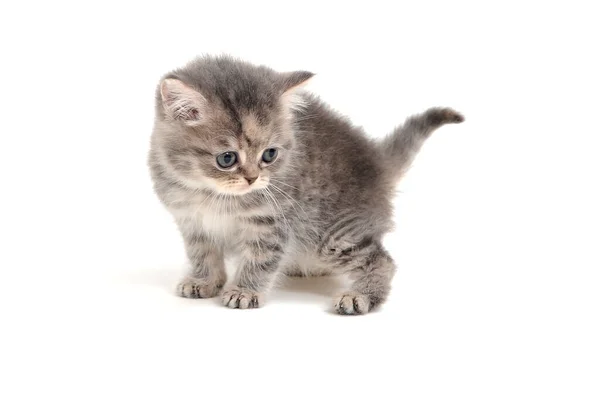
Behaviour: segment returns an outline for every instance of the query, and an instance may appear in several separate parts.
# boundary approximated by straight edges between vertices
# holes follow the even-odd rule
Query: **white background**
[[[3,2],[0,8],[1,73],[0,124],[0,298],[1,302],[0,395],[3,399],[60,397],[66,399],[287,398],[314,399],[599,399],[600,387],[599,126],[598,14],[589,2],[428,2],[276,2],[126,3]],[[228,310],[211,300],[188,300],[175,297],[172,290],[185,268],[185,256],[176,228],[153,194],[145,162],[153,116],[154,89],[161,75],[202,53],[228,53],[281,70],[305,69],[318,73],[309,88],[375,136],[382,136],[411,114],[438,105],[455,107],[466,115],[466,123],[441,129],[430,139],[398,190],[395,232],[385,239],[399,266],[391,298],[380,311],[364,317],[340,317],[328,312],[336,281],[292,282],[275,291],[264,308],[250,311]]]

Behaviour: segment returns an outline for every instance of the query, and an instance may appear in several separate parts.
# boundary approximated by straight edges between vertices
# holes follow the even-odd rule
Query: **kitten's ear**
[[[305,85],[308,81],[308,80],[314,76],[314,73],[306,71],[294,71],[296,72],[283,73],[283,92],[285,93],[289,91],[293,91],[298,89]]]
[[[298,90],[302,88],[314,75],[314,73],[306,71],[296,71],[294,72],[284,73],[282,79],[283,94],[282,97],[283,101],[292,109],[301,109],[305,107],[305,102],[302,96],[298,94]]]
[[[179,80],[167,78],[163,80],[160,85],[160,92],[164,109],[167,117],[176,120],[182,121],[190,125],[194,125],[200,123],[206,110],[207,102],[205,98],[197,91],[189,87]]]

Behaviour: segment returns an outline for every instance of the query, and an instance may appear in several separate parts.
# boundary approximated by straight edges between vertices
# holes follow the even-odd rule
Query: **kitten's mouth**
[[[244,180],[244,183],[242,183],[231,185],[224,185],[219,187],[219,191],[224,194],[232,195],[237,196],[242,196],[257,191],[266,189],[269,185],[269,180],[263,178],[249,183]]]

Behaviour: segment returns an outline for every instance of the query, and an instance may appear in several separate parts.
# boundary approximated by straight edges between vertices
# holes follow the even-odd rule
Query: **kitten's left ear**
[[[296,71],[282,74],[282,99],[293,109],[304,108],[304,102],[301,96],[297,93],[299,89],[306,85],[310,79],[314,76],[314,73],[306,71]]]
[[[296,72],[283,73],[283,91],[284,93],[289,91],[298,89],[306,84],[310,78],[312,78],[315,74],[311,72],[305,71],[294,71]]]

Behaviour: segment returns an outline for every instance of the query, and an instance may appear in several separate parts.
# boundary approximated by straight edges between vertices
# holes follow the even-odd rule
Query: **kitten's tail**
[[[430,136],[432,132],[443,125],[450,123],[460,123],[464,121],[464,117],[462,115],[450,108],[431,108],[423,113],[409,117],[404,124],[398,127],[389,135],[385,138],[379,144],[382,153],[386,161],[387,168],[394,180],[398,180],[407,170],[426,139]]]

